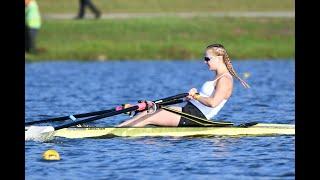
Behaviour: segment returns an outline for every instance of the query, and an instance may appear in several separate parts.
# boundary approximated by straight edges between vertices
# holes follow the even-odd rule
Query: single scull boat
[[[289,124],[275,124],[260,123],[247,127],[234,126],[222,127],[144,127],[140,128],[128,127],[82,127],[66,128],[58,130],[53,133],[53,136],[57,137],[72,138],[95,138],[120,137],[136,137],[171,136],[175,137],[192,136],[263,136],[286,135],[295,135],[295,125]]]

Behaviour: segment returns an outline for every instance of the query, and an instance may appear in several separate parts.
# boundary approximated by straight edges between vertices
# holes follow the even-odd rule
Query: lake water
[[[160,137],[152,138],[120,138],[98,139],[66,139],[60,138],[48,143],[44,143],[29,141],[25,142],[25,179],[172,179],[295,179],[295,136],[278,136],[276,137],[254,137],[228,138],[224,137],[188,138]],[[203,82],[214,78],[213,73],[207,70],[207,66],[201,61],[123,61],[101,62],[53,62],[27,63],[25,79],[26,92],[25,107],[26,121],[28,121],[113,108],[115,106],[125,103],[135,104],[139,100],[153,100],[185,92],[194,87],[199,89]],[[225,105],[216,118],[231,121],[237,124],[255,121],[267,123],[295,123],[295,62],[291,60],[265,60],[261,61],[250,60],[246,61],[234,61],[234,67],[240,76],[249,75],[246,80],[251,85],[252,89],[244,89],[236,79],[232,97]],[[96,126],[113,126],[125,120],[129,117],[123,114],[116,116],[96,121],[89,124]],[[53,162],[42,161],[42,153],[48,149],[54,149],[59,152],[62,160]]]

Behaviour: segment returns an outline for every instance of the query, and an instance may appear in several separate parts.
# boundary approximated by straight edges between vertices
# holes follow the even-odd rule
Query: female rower
[[[239,80],[245,88],[249,88],[249,85],[239,77],[233,68],[231,61],[224,46],[220,44],[212,44],[207,47],[205,51],[204,63],[207,64],[209,70],[214,72],[216,78],[212,81],[207,81],[203,84],[200,92],[198,93],[197,89],[193,88],[189,90],[189,94],[186,98],[188,102],[184,107],[170,106],[170,108],[179,111],[195,116],[206,119],[212,119],[221,109],[231,96],[233,89],[233,77]],[[200,126],[199,124],[178,115],[162,109],[160,109],[155,112],[149,115],[145,110],[133,118],[122,123],[117,127],[142,127],[146,125],[167,126],[175,127],[192,126]]]

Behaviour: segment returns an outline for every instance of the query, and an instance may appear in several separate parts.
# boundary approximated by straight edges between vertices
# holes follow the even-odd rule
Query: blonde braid
[[[226,51],[223,57],[223,60],[227,68],[231,75],[238,79],[245,88],[250,88],[249,84],[248,84],[238,76],[232,65],[231,61]]]
[[[215,47],[213,48],[218,56],[223,56],[223,60],[230,74],[241,82],[242,85],[246,88],[250,88],[250,86],[243,80],[238,76],[232,65],[231,60],[228,54],[224,48],[220,47]]]

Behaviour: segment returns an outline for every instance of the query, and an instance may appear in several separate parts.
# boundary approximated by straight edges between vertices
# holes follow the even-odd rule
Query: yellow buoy
[[[60,156],[58,152],[52,149],[48,149],[50,150],[45,151],[42,156],[44,160],[60,160]]]

